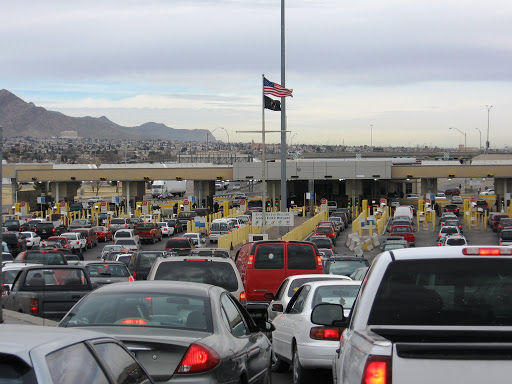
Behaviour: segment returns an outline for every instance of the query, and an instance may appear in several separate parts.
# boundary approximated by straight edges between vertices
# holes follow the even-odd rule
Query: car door
[[[295,324],[299,319],[303,310],[309,293],[312,288],[308,285],[304,285],[297,290],[297,291],[290,301],[284,313],[274,319],[273,323],[276,329],[273,333],[273,344],[275,353],[286,358],[286,359],[291,361],[293,357],[292,343],[294,336],[294,330]]]
[[[274,300],[271,301],[268,308],[267,313],[268,311],[268,320],[271,321],[279,314],[283,312],[275,310],[274,305],[283,305],[283,300],[282,302],[283,294],[286,290],[286,288],[290,279],[288,278],[283,281],[283,282],[277,291],[274,296]],[[283,306],[283,310],[285,309]]]

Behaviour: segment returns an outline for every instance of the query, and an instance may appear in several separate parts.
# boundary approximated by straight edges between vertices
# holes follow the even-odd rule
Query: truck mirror
[[[327,326],[331,326],[336,323],[341,322],[345,320],[343,306],[338,304],[323,303],[316,305],[311,314],[311,322],[315,324]]]

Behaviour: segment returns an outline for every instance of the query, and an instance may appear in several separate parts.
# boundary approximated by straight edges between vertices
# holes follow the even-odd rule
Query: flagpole
[[[264,83],[264,74],[262,74],[262,234],[266,234],[266,169],[265,148],[265,106]]]
[[[281,100],[281,199],[280,212],[286,212],[288,203],[287,198],[287,172],[286,168],[287,152],[286,131],[287,133],[286,120],[286,97],[282,97]],[[281,85],[286,88],[285,81],[285,0],[281,0]]]

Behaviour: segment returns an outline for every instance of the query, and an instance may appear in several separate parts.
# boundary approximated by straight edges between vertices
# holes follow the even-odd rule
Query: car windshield
[[[378,289],[370,315],[368,323],[372,325],[451,326],[512,326],[512,260],[508,258],[464,259],[452,259],[395,261],[388,266]]]
[[[161,263],[156,271],[154,280],[167,280],[195,282],[219,286],[231,292],[238,290],[238,283],[236,275],[231,264],[226,262],[221,262],[201,261],[189,259],[190,260],[167,262]]]
[[[313,299],[312,304],[313,309],[317,305],[321,303],[341,304],[345,309],[351,309],[352,307],[360,287],[359,285],[342,285],[338,286],[321,286],[316,289]]]
[[[112,293],[90,294],[75,307],[72,312],[65,317],[62,323],[67,327],[112,325],[118,327],[133,326],[197,330],[212,333],[213,329],[210,305],[208,298],[186,295],[164,294],[145,291],[140,293]]]
[[[125,265],[111,264],[86,264],[86,269],[91,277],[128,277],[130,274]]]
[[[357,269],[363,267],[368,267],[370,263],[366,260],[331,260],[326,261],[324,268],[324,273],[339,275],[349,276]]]
[[[40,252],[27,252],[23,260],[25,262],[31,262],[42,263],[50,265],[65,265],[66,263],[64,255],[60,252],[53,252],[44,251]]]
[[[228,231],[228,227],[227,223],[218,223],[213,222],[210,229],[213,231]]]

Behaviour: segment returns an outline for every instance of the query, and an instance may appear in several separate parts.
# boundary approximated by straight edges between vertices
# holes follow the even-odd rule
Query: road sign
[[[471,197],[471,202],[476,202],[476,201],[475,197]]]
[[[143,207],[145,204],[147,207],[148,202],[145,200],[143,200],[142,203]]]
[[[184,200],[183,204],[186,206],[187,205],[189,205],[189,200]]]
[[[106,206],[106,202],[104,201],[102,201],[101,204],[101,206]]]
[[[66,205],[65,201],[61,201],[60,204],[61,207],[65,207]]]
[[[294,216],[293,212],[265,212],[265,219],[266,225],[271,226],[294,226]],[[252,226],[261,226],[263,222],[262,212],[252,212]]]
[[[382,204],[386,204],[387,200],[386,202],[386,198],[380,198],[380,203]]]
[[[21,201],[20,204],[21,207],[24,207],[26,205],[25,201]]]
[[[323,198],[322,197],[321,202],[322,206],[323,204],[327,204],[327,199]]]

